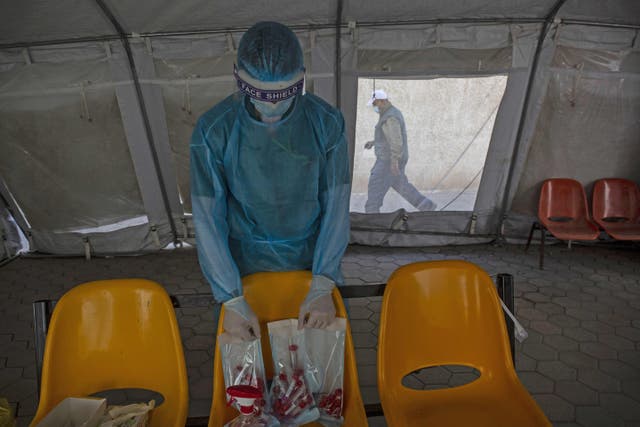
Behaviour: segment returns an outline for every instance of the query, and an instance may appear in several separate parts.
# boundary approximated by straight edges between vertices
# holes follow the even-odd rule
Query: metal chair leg
[[[499,297],[503,300],[508,309],[515,315],[515,299],[514,280],[512,275],[502,273],[497,275],[496,284]],[[514,367],[516,362],[515,341],[514,323],[513,322],[506,313],[503,313],[505,320],[509,337],[512,360]]]
[[[532,224],[528,238],[527,243],[525,247],[525,252],[527,252],[529,248],[534,232],[538,225],[538,223],[534,221]]]

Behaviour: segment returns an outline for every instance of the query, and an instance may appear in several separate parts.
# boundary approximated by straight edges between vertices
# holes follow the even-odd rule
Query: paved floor
[[[465,259],[484,267],[490,274],[511,273],[516,277],[516,314],[528,330],[529,338],[517,347],[517,371],[521,380],[556,426],[640,426],[640,250],[600,247],[548,247],[544,272],[537,268],[537,249],[525,254],[521,246],[479,245],[475,246],[428,248],[374,248],[358,246],[350,247],[343,261],[343,269],[348,285],[384,282],[392,271],[401,265],[420,260]],[[17,410],[19,426],[27,426],[37,406],[31,301],[44,298],[59,298],[65,291],[82,282],[106,278],[143,277],[161,282],[173,294],[201,293],[209,291],[200,273],[194,250],[190,249],[135,257],[85,260],[77,258],[18,259],[0,268],[0,397],[7,397]],[[210,306],[177,309],[186,356],[190,385],[190,415],[208,415],[212,390],[212,364],[215,324]],[[362,392],[365,402],[377,402],[376,375],[376,344],[381,298],[350,299],[350,313]],[[474,374],[456,367],[424,371],[407,379],[408,386],[431,389],[439,384],[455,385],[469,381]],[[384,419],[370,419],[371,426],[384,426]]]

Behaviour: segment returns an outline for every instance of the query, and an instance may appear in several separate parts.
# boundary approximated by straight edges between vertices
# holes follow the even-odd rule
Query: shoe
[[[420,211],[433,211],[437,208],[437,204],[428,198],[424,197],[426,198],[416,207]]]

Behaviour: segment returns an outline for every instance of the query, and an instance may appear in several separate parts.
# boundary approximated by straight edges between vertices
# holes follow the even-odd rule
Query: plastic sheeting
[[[35,248],[60,253],[82,253],[86,236],[91,250],[110,252],[158,247],[171,239],[155,169],[130,74],[120,43],[83,42],[71,45],[0,49],[0,174],[10,188],[0,188],[23,230],[32,231]],[[528,81],[528,68],[534,55],[540,24],[450,23],[417,26],[416,21],[445,19],[542,18],[555,6],[555,0],[518,0],[441,2],[343,0],[342,22],[356,21],[355,27],[341,28],[340,101],[352,145],[354,134],[358,76],[429,78],[435,76],[508,74],[507,88],[499,108],[474,212],[409,215],[407,230],[379,231],[391,223],[378,224],[375,217],[353,219],[362,234],[354,239],[369,244],[429,244],[473,242],[497,231],[501,204]],[[569,145],[580,153],[574,167],[627,175],[627,159],[636,154],[638,129],[631,118],[638,117],[637,82],[640,38],[636,29],[556,24],[545,41],[526,116],[510,196],[519,211],[533,212],[531,188],[536,182],[535,170],[547,168],[545,155],[562,151],[567,139],[583,141],[583,145]],[[235,89],[230,70],[240,32],[199,36],[132,38],[131,41],[172,213],[178,219],[189,210],[186,147],[194,120],[202,112]],[[144,1],[132,5],[122,0],[105,0],[127,32],[245,29],[258,20],[272,19],[295,25],[319,25],[325,28],[298,32],[305,47],[310,90],[335,104],[335,24],[338,2],[268,1],[239,9],[235,3]],[[42,0],[29,0],[5,7],[0,15],[0,44],[113,34],[113,30],[95,3],[64,0],[53,7]],[[632,23],[640,21],[636,0],[568,0],[558,15],[563,18]],[[588,164],[587,153],[599,154],[604,141],[619,147],[625,157],[609,169],[602,163]],[[150,222],[107,233],[94,232],[97,227],[146,216]],[[189,221],[178,225],[178,235],[194,236]],[[180,188],[184,204],[178,202],[176,187]],[[86,235],[71,230],[94,229]],[[614,117],[613,111],[625,111]]]
[[[402,112],[406,126],[408,155],[408,161],[405,171],[408,180],[417,190],[437,204],[437,211],[473,211],[477,193],[498,108],[503,98],[507,77],[503,75],[496,76],[395,80],[359,78],[359,83],[358,112],[350,208],[352,212],[364,212],[365,202],[368,198],[368,186],[372,167],[377,159],[373,151],[362,148],[366,141],[373,139],[374,131],[379,115],[366,105],[375,82],[376,88],[385,90],[394,106]],[[380,211],[389,212],[401,208],[412,211],[417,209],[395,191],[388,191]]]
[[[539,26],[535,24],[519,25],[442,24],[357,29],[351,49],[356,52],[356,62],[343,64],[343,73],[382,78],[425,78],[437,76],[480,76],[503,74],[508,76],[507,87],[497,114],[475,206],[472,210],[465,212],[443,212],[407,213],[406,229],[396,230],[388,224],[379,224],[377,216],[352,214],[352,241],[365,244],[426,245],[473,243],[488,240],[495,231],[496,217],[504,190],[505,176],[504,166],[513,148],[519,115],[526,87],[526,79],[521,78],[531,59]],[[350,111],[355,108],[357,93],[342,99],[345,110]]]
[[[43,41],[76,37],[100,36],[114,33],[113,27],[103,15],[98,5],[94,1],[76,0],[61,0],[53,2],[46,0],[30,0],[21,2],[3,1],[1,6],[0,21],[0,43],[25,42]]]
[[[333,25],[336,19],[338,0],[322,1],[302,0],[290,1],[270,0],[252,3],[250,7],[239,7],[235,2],[214,2],[202,0],[187,0],[178,2],[166,0],[145,0],[133,2],[122,0],[105,0],[105,4],[110,8],[127,33],[191,31],[247,28],[259,20],[274,20],[290,25]],[[438,1],[418,2],[412,0],[382,1],[360,0],[343,0],[342,22],[384,22],[465,19],[542,19],[554,8],[556,0],[512,0]],[[115,31],[94,1],[63,0],[54,3],[42,0],[26,0],[21,2],[6,2],[0,15],[0,44],[110,35],[114,35]],[[570,0],[560,10],[559,17],[566,19],[581,19],[593,21],[635,24],[640,23],[640,4],[635,0]]]
[[[506,72],[513,67],[526,66],[528,62],[519,60],[518,50],[521,43],[531,39],[537,26],[533,25],[495,25],[449,24],[447,25],[431,25],[375,28],[362,28],[357,31],[357,68],[359,73],[372,75],[379,74],[403,75],[466,74],[497,73]],[[518,61],[514,60],[513,56],[518,56]]]
[[[637,46],[636,31],[620,29],[597,29],[593,32],[583,26],[560,27],[555,50],[550,58],[550,67],[545,73],[549,76],[533,135],[523,156],[527,158],[517,175],[520,179],[505,227],[505,235],[512,237],[524,237],[536,213],[541,181],[554,177],[567,177],[576,179],[584,184],[589,202],[593,181],[607,177],[620,177],[640,182],[640,171],[637,166],[640,150],[638,139],[640,132],[640,81],[639,50]]]
[[[291,1],[271,0],[251,3],[251,7],[239,7],[235,2],[214,2],[202,0],[185,0],[178,2],[167,0],[144,0],[133,2],[122,0],[105,0],[105,4],[110,8],[126,32],[136,33],[210,30],[237,28],[247,28],[260,20],[273,20],[290,25],[318,25],[331,26],[335,23],[338,4],[338,0],[324,1],[302,0]],[[63,0],[53,3],[41,0],[26,0],[4,6],[0,19],[0,43],[24,42],[107,35],[113,35],[115,31],[94,1]],[[530,18],[543,18],[554,5],[555,0],[482,0],[457,2],[445,1],[416,2],[412,0],[389,1],[343,0],[343,22],[353,21],[380,22],[445,19]],[[601,10],[595,3],[592,7]]]
[[[169,81],[162,84],[163,97],[172,156],[172,161],[176,176],[179,191],[184,211],[188,213],[192,212],[191,208],[189,150],[189,140],[198,117],[227,96],[233,92],[234,84],[230,79],[219,81],[207,81],[202,79],[194,78]]]
[[[212,36],[191,38],[180,40],[164,39],[154,40],[152,45],[156,78],[152,83],[161,87],[173,164],[184,212],[191,212],[189,164],[189,143],[193,129],[198,118],[214,105],[225,98],[235,90],[235,82],[231,73],[236,56],[233,46],[238,41],[228,40],[223,36]]]
[[[402,209],[395,212],[376,215],[351,213],[351,243],[380,246],[408,247],[415,246],[429,246],[485,243],[494,240],[492,236],[487,235],[471,236],[472,221],[469,212],[449,212],[445,215],[439,215],[435,216],[428,213],[415,213],[410,215]]]
[[[2,143],[2,155],[0,159],[0,173],[13,202],[18,206],[17,212],[24,216],[22,224],[37,240],[40,234],[52,233],[58,241],[48,247],[55,252],[70,252],[60,240],[61,235],[124,222],[146,216],[124,131],[115,89],[120,82],[111,81],[108,64],[103,60],[60,63],[56,61],[14,65],[0,75],[0,139]],[[82,237],[78,237],[73,253],[83,253]],[[116,245],[109,251],[116,252],[120,246]]]
[[[478,201],[475,212],[465,212],[453,215],[449,213],[411,216],[409,233],[404,237],[396,236],[392,238],[395,244],[462,243],[466,237],[473,243],[478,239],[469,235],[495,231],[495,208],[502,195],[504,173],[500,167],[505,152],[511,149],[525,83],[520,72],[528,65],[537,35],[538,25],[492,25],[450,24],[403,27],[359,28],[354,31],[343,30],[342,109],[350,123],[351,155],[352,159],[355,125],[355,108],[358,94],[351,85],[355,75],[395,76],[474,75],[489,75],[497,73],[515,73],[506,93],[504,105],[500,107],[489,152],[495,154],[483,173],[484,185],[479,189],[484,198]],[[155,80],[146,83],[161,86],[173,159],[185,213],[190,211],[188,173],[189,169],[185,146],[196,118],[235,88],[229,72],[235,56],[234,50],[241,34],[230,33],[218,35],[152,39],[149,46],[154,58]],[[330,29],[314,32],[298,32],[304,49],[309,89],[329,100],[334,99],[335,82],[333,78],[335,39]],[[353,240],[362,243],[377,244],[380,237],[370,217],[352,235]],[[192,236],[192,225],[188,216],[183,230],[178,233]],[[452,238],[459,233],[465,238]]]
[[[373,2],[369,0],[346,0],[344,10],[344,15],[348,20],[365,21],[398,21],[449,19],[462,18],[473,19],[509,17],[520,18],[530,18],[543,17],[554,5],[554,0],[505,0],[457,1],[440,1],[419,2],[419,8],[414,0],[398,0],[391,2],[387,1]]]
[[[204,0],[184,0],[177,2],[170,0],[148,0],[132,2],[125,0],[108,0],[108,4],[126,29],[140,33],[147,32],[183,31],[209,29],[234,28],[247,28],[259,21],[278,21],[289,25],[304,24],[325,24],[334,22],[337,6],[337,0],[325,1],[313,1],[309,0],[297,1],[265,0],[242,5],[235,2],[215,2]]]
[[[617,0],[613,1],[591,0],[568,0],[558,13],[558,17],[562,19],[572,19],[625,24],[640,24],[640,3],[636,0]]]
[[[98,226],[144,214],[127,144],[125,139],[114,89],[101,85],[108,75],[104,62],[67,65],[47,64],[30,64],[12,72],[13,78],[2,78],[4,83],[0,88],[0,137],[3,141],[3,155],[0,159],[0,172],[26,216],[32,228],[59,231]]]
[[[22,248],[21,236],[18,228],[9,210],[0,203],[0,261],[16,255]]]
[[[637,163],[640,158],[640,144],[637,139],[640,134],[640,77],[623,77],[554,70],[545,101],[538,122],[537,130],[528,155],[527,161],[512,208],[517,213],[536,213],[540,184],[545,179],[553,177],[568,177],[576,179],[589,187],[598,178],[619,177],[640,181],[640,170]]]

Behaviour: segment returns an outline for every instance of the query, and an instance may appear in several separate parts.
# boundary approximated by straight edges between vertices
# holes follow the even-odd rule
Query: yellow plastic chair
[[[464,261],[417,262],[397,269],[390,278],[384,293],[378,346],[378,388],[387,424],[391,427],[422,426],[507,427],[552,426],[542,411],[520,382],[513,367],[504,317],[494,285],[487,273],[475,265]],[[407,388],[401,384],[403,377],[419,369],[444,365],[466,365],[477,369],[481,376],[473,382],[458,387],[433,390],[418,390]]]
[[[291,272],[275,272],[257,273],[243,278],[244,297],[260,321],[262,350],[267,378],[273,378],[273,365],[267,326],[267,322],[290,318],[297,318],[300,305],[308,292],[312,275],[307,271],[295,271]],[[345,345],[344,406],[343,414],[345,421],[344,426],[355,427],[368,426],[367,420],[359,387],[355,355],[349,323],[347,322]],[[226,405],[226,394],[219,348],[216,341],[213,383],[213,398],[208,427],[221,427],[239,414],[235,409]],[[346,311],[341,297],[338,291],[334,290],[333,299],[336,306],[337,316],[347,318]],[[218,326],[218,336],[223,332],[224,306],[220,314]],[[309,423],[304,426],[322,426],[318,423]]]
[[[142,388],[160,392],[164,397],[164,402],[151,413],[150,427],[183,427],[186,422],[188,407],[188,384],[183,351],[179,330],[172,304],[166,291],[157,283],[139,279],[123,279],[91,282],[80,285],[67,292],[55,306],[47,335],[43,364],[41,391],[37,413],[31,425],[37,424],[54,406],[67,397],[81,397],[109,389],[128,388]]]

